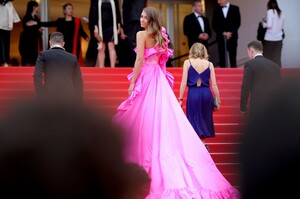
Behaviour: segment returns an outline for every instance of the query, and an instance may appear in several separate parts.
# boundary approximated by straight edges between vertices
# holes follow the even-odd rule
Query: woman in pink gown
[[[144,167],[151,178],[151,185],[150,192],[146,199],[205,199],[209,198],[216,199],[235,199],[239,198],[239,193],[223,176],[217,168],[209,153],[193,129],[177,100],[172,89],[173,83],[173,78],[171,74],[166,71],[166,63],[173,51],[167,47],[169,42],[165,29],[159,24],[159,12],[154,8],[148,7],[143,10],[141,17],[141,26],[146,29],[137,33],[137,46],[136,50],[137,56],[133,71],[128,77],[130,84],[128,91],[129,97],[118,107],[117,112],[113,119],[113,122],[125,128],[125,149],[124,153],[126,161],[136,163]]]

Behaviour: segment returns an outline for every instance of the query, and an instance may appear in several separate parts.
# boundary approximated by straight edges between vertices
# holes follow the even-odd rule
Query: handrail
[[[187,53],[182,55],[176,56],[178,57],[171,58],[168,60],[172,61],[176,60],[189,55],[189,53]],[[217,40],[215,40],[211,42],[207,45],[210,46],[211,46],[215,44],[216,42],[217,44]]]

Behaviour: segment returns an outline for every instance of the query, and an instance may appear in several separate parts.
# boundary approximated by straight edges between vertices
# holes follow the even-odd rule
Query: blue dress
[[[196,132],[200,138],[214,137],[215,133],[213,119],[213,97],[212,93],[210,89],[210,63],[204,71],[199,74],[195,69],[190,62],[190,66],[188,70],[188,77],[187,81],[188,91],[186,106],[186,111],[187,117]],[[201,85],[197,87],[197,82],[200,77]]]

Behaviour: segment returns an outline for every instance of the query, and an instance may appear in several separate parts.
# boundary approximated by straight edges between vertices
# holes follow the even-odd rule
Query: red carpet
[[[235,187],[239,187],[238,178],[238,162],[237,158],[240,141],[239,139],[242,132],[242,119],[240,115],[239,108],[240,89],[242,79],[243,69],[224,69],[216,68],[216,76],[221,98],[221,109],[214,113],[214,117],[216,133],[216,138],[206,139],[210,148],[212,156],[218,167],[223,174]],[[92,68],[82,67],[84,83],[84,96],[85,102],[96,108],[103,107],[109,117],[113,115],[117,107],[127,96],[127,90],[129,85],[126,77],[132,70],[132,68]],[[6,68],[0,67],[0,112],[2,116],[9,110],[9,103],[15,100],[22,100],[25,98],[34,96],[33,73],[34,68],[30,67],[10,67]],[[175,80],[174,93],[178,96],[182,72],[182,68],[167,68],[174,76]],[[299,74],[300,69],[292,69],[290,70],[283,70],[283,75]]]

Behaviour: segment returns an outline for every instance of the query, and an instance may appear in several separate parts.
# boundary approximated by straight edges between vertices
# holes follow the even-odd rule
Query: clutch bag
[[[219,102],[217,97],[215,97],[214,96],[213,101],[214,108],[219,108]]]

